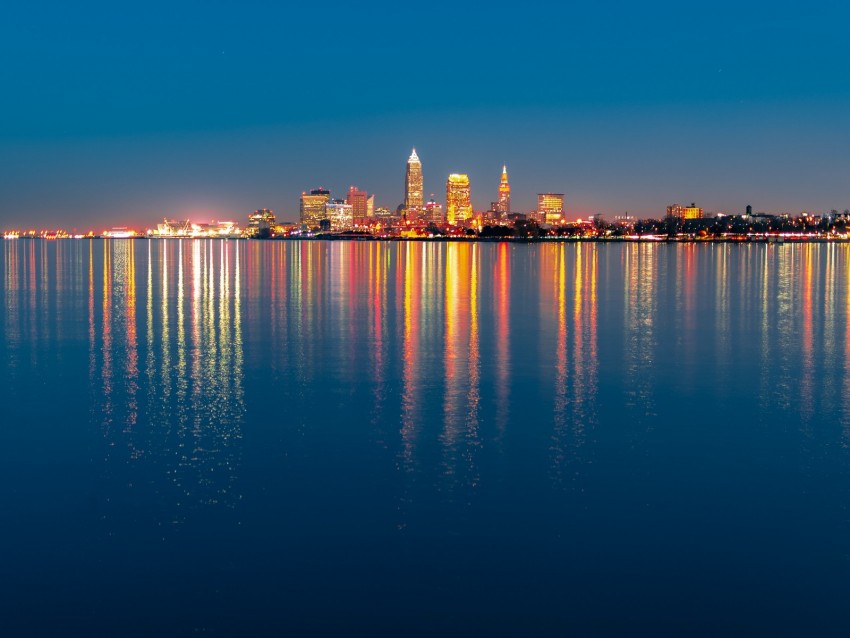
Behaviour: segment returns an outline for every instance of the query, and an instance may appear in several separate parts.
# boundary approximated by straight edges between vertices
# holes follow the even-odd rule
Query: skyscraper
[[[473,213],[470,195],[470,184],[468,175],[464,174],[450,174],[447,181],[446,200],[446,221],[450,224],[457,224],[473,217]]]
[[[354,214],[352,205],[342,200],[337,199],[329,201],[325,205],[325,219],[330,220],[330,229],[333,231],[345,231],[353,229],[353,222]]]
[[[538,213],[542,216],[546,223],[554,223],[562,221],[564,209],[564,194],[552,193],[543,193],[538,195]]]
[[[499,189],[498,207],[496,210],[503,215],[505,215],[511,211],[510,206],[510,187],[508,179],[508,175],[506,165],[503,165],[503,169],[500,182]]]
[[[276,218],[272,210],[268,209],[259,209],[248,216],[249,221],[247,230],[250,237],[257,236],[267,231],[271,231],[276,226]]]
[[[415,215],[421,211],[424,202],[423,189],[423,185],[422,166],[414,148],[410,157],[407,162],[405,181],[405,195],[404,206],[405,210],[408,214],[412,213]]]
[[[321,188],[311,190],[309,193],[302,193],[300,204],[300,221],[310,227],[315,228],[319,227],[321,220],[326,218],[325,205],[330,199],[330,191]]]
[[[366,217],[368,214],[367,208],[368,196],[367,192],[361,191],[355,186],[351,186],[348,192],[347,203],[352,206],[353,214],[354,218],[359,218]]]

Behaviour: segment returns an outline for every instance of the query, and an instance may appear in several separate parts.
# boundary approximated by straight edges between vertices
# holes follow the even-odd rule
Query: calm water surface
[[[850,588],[850,246],[821,244],[779,246],[172,241],[17,241],[1,244],[0,432],[0,632],[4,635],[144,635],[312,633],[662,635],[847,635]]]

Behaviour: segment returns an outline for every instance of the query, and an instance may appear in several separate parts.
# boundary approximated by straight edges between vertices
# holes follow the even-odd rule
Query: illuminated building
[[[249,236],[255,237],[262,231],[271,231],[276,225],[276,219],[274,213],[269,209],[259,209],[248,216],[248,223],[247,232]]]
[[[448,176],[446,191],[446,221],[450,224],[457,224],[473,217],[473,212],[470,195],[470,184],[468,175],[464,174],[452,174]]]
[[[344,231],[353,229],[353,221],[354,217],[352,205],[346,203],[342,200],[333,200],[325,203],[325,209],[324,218],[330,222],[330,231]]]
[[[564,194],[552,193],[543,193],[538,195],[538,213],[546,223],[557,223],[563,220],[564,212]]]
[[[435,201],[432,195],[430,200],[424,205],[424,218],[428,223],[439,224],[443,222],[443,206]]]
[[[503,165],[503,169],[498,190],[499,196],[497,207],[494,208],[495,211],[505,215],[510,212],[510,188],[506,166],[507,165]]]
[[[375,209],[375,194],[369,196],[367,200],[366,215],[368,217],[373,217]]]
[[[421,211],[424,202],[422,166],[414,148],[410,157],[407,162],[405,181],[405,193],[404,208],[407,214],[413,213],[415,215]]]
[[[369,198],[367,192],[361,191],[355,186],[350,186],[346,202],[352,206],[353,212],[355,218],[362,218],[368,216],[368,202]]]
[[[320,226],[320,221],[325,218],[325,205],[330,201],[330,191],[321,188],[312,190],[308,193],[302,193],[300,204],[300,222],[311,228],[316,228]]]
[[[694,202],[689,206],[683,206],[679,204],[674,204],[667,207],[667,217],[676,218],[684,220],[693,219],[701,219],[703,216],[703,209],[699,207],[698,208]]]

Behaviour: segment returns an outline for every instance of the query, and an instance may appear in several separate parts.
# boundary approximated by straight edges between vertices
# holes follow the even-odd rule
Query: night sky
[[[53,2],[6,4],[0,27],[0,225],[78,228],[154,224],[164,216],[243,220],[248,211],[269,206],[284,220],[297,220],[300,192],[322,185],[341,198],[351,183],[376,194],[377,204],[393,208],[402,201],[405,161],[414,145],[423,163],[425,190],[443,202],[448,172],[469,172],[476,209],[496,199],[501,164],[508,163],[515,211],[533,208],[538,191],[565,192],[569,218],[595,213],[659,216],[670,202],[696,202],[708,211],[738,212],[751,203],[757,211],[794,212],[850,208],[850,7],[844,2],[720,2],[708,3],[459,3],[453,2],[289,3]]]

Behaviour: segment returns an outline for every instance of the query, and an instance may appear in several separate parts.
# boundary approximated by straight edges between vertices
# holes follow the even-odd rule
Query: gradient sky
[[[570,218],[595,213],[659,216],[669,203],[695,201],[709,211],[740,211],[749,202],[756,210],[800,212],[850,208],[850,7],[844,2],[684,2],[598,3],[315,2],[295,7],[273,2],[154,2],[47,2],[6,5],[0,27],[0,225],[78,228],[154,224],[164,216],[239,220],[258,207],[272,207],[281,219],[297,220],[300,192],[322,185],[341,197],[351,183],[376,194],[377,204],[393,208],[402,201],[404,165],[413,145],[422,159],[426,190],[443,202],[448,172],[469,172],[476,209],[494,201],[502,162],[508,163],[515,210],[533,209],[538,191],[566,192]]]

